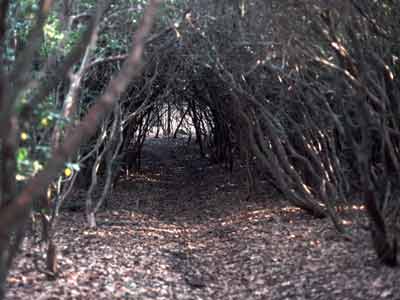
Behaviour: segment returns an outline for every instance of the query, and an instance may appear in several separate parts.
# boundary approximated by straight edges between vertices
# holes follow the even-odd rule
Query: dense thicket
[[[234,170],[234,160],[240,160],[247,165],[249,192],[257,188],[259,175],[266,178],[287,200],[317,217],[328,217],[342,235],[351,236],[343,226],[339,212],[359,199],[365,206],[371,222],[372,240],[379,258],[387,265],[396,265],[396,229],[400,210],[398,202],[400,161],[399,100],[400,92],[399,1],[326,1],[198,0],[164,1],[151,34],[144,38],[141,32],[132,38],[144,9],[144,1],[99,1],[81,1],[66,0],[62,1],[41,1],[39,6],[33,1],[1,1],[0,36],[2,43],[1,111],[0,120],[1,161],[0,216],[10,216],[0,223],[0,237],[5,241],[0,248],[2,281],[23,235],[23,222],[17,220],[32,202],[40,213],[48,255],[47,272],[56,272],[51,253],[57,247],[52,242],[52,232],[59,209],[76,184],[86,189],[86,213],[89,225],[96,226],[95,214],[103,204],[107,194],[127,170],[140,167],[140,152],[148,134],[175,136],[183,133],[190,139],[193,130],[201,155],[208,156],[213,162],[225,164]],[[77,127],[93,137],[78,147],[83,139],[68,140]],[[128,84],[126,89],[111,79],[118,71]],[[95,102],[98,97],[108,104],[100,107],[105,117],[100,120],[96,115],[99,108]],[[101,197],[95,201],[92,194],[98,184],[102,189]],[[133,74],[139,67],[143,75],[130,80]],[[49,184],[55,173],[62,169],[64,173]],[[33,188],[35,197],[24,198]],[[145,49],[143,61],[140,55],[142,45]],[[40,172],[50,156],[50,163]]]

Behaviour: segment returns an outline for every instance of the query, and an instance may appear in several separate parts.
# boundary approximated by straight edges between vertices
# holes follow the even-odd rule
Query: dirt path
[[[55,281],[47,281],[44,276],[35,271],[31,256],[25,250],[8,280],[9,288],[8,299],[262,299],[400,299],[400,276],[398,269],[389,269],[379,265],[370,247],[368,233],[352,224],[347,225],[356,233],[354,242],[347,242],[338,237],[326,220],[316,220],[289,206],[261,188],[258,194],[249,199],[242,171],[238,166],[234,175],[227,174],[221,167],[209,165],[206,160],[199,159],[194,151],[185,149],[180,143],[162,140],[153,140],[145,147],[142,171],[121,183],[111,196],[111,209],[98,215],[100,227],[96,230],[85,229],[83,215],[79,213],[63,213],[57,238],[60,249],[60,277]]]

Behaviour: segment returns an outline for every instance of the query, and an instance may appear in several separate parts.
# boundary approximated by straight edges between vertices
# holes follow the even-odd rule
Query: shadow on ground
[[[182,143],[171,140],[153,140],[145,146],[141,171],[123,180],[110,197],[110,210],[98,213],[99,228],[91,231],[84,226],[84,214],[65,212],[62,216],[56,240],[59,248],[60,273],[57,281],[47,281],[44,276],[37,272],[32,262],[32,252],[39,253],[29,240],[24,244],[24,250],[8,280],[9,291],[7,299],[325,299],[400,299],[400,278],[398,269],[389,269],[382,266],[376,261],[369,243],[369,234],[356,224],[348,222],[347,226],[354,234],[354,242],[348,242],[338,236],[327,220],[314,219],[281,200],[270,191],[266,182],[261,182],[258,191],[250,197],[247,189],[245,171],[238,166],[233,174],[198,157],[194,147],[184,148]],[[361,211],[356,219],[362,224],[365,220]]]

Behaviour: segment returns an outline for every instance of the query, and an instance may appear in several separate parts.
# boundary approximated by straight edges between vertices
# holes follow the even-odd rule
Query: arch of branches
[[[166,135],[172,137],[183,135],[197,143],[200,154],[231,168],[238,159],[247,169],[249,188],[268,183],[291,203],[316,217],[329,219],[342,235],[352,238],[342,219],[352,205],[356,204],[365,209],[369,219],[373,245],[380,260],[391,267],[397,264],[397,241],[400,225],[400,101],[400,1],[385,0],[343,1],[308,0],[304,1],[282,0],[152,0],[143,25],[132,26],[132,12],[136,13],[135,22],[143,9],[143,1],[58,1],[57,6],[60,11],[60,37],[69,36],[75,29],[84,28],[75,46],[70,49],[62,38],[56,56],[46,62],[48,56],[32,59],[39,50],[50,1],[41,1],[36,22],[25,44],[10,35],[15,51],[22,48],[14,69],[6,77],[10,84],[0,78],[2,113],[0,117],[1,174],[0,199],[0,299],[4,293],[4,283],[12,261],[25,233],[25,220],[31,211],[30,204],[36,200],[43,230],[42,241],[46,243],[46,273],[54,277],[57,271],[57,248],[53,239],[58,212],[77,182],[85,186],[87,220],[90,226],[96,227],[96,214],[105,202],[107,195],[127,169],[140,168],[140,157],[145,140],[150,136]],[[16,180],[17,122],[24,130],[35,115],[34,108],[44,104],[49,97],[48,105],[52,105],[61,120],[48,128],[39,128],[35,140],[52,148],[53,154],[45,170],[32,178],[17,197]],[[77,172],[50,182],[67,160],[73,161]],[[162,2],[162,10],[150,36],[143,40],[149,33],[156,7]],[[32,65],[44,67],[37,80],[30,81]],[[31,100],[21,104],[21,111],[16,111],[16,99],[26,92]],[[5,14],[0,17],[0,41],[5,37]],[[95,131],[100,124],[93,137],[80,148],[81,142]],[[97,9],[87,14],[87,7],[93,8],[97,2]],[[55,193],[44,196],[46,188]],[[132,27],[138,27],[137,35],[133,35]],[[117,102],[112,100],[126,90]],[[3,1],[1,6],[6,7],[10,1]],[[99,189],[101,197],[93,197]],[[114,73],[120,82],[111,79]]]
[[[38,199],[47,249],[47,268],[55,274],[56,256],[53,238],[58,211],[77,181],[86,187],[86,212],[89,225],[96,226],[96,213],[104,203],[109,192],[126,170],[139,167],[142,148],[147,137],[161,134],[173,137],[183,134],[198,143],[200,155],[208,156],[214,162],[231,166],[238,159],[247,167],[250,188],[262,184],[255,175],[262,176],[291,203],[316,217],[326,217],[346,237],[352,238],[343,221],[343,212],[355,203],[363,206],[368,213],[373,244],[379,258],[387,265],[397,265],[397,242],[400,208],[399,196],[400,150],[400,26],[400,2],[387,0],[344,1],[240,0],[182,0],[166,2],[159,21],[146,41],[142,76],[133,79],[129,87],[102,122],[98,115],[104,115],[112,100],[94,104],[94,99],[110,88],[112,96],[119,95],[109,83],[113,74],[127,73],[116,78],[127,78],[140,72],[129,70],[130,63],[122,64],[130,53],[127,49],[133,39],[129,11],[143,9],[142,4],[136,3],[137,7],[126,6],[127,1],[102,1],[92,18],[85,14],[64,24],[63,34],[83,24],[90,24],[75,47],[58,63],[50,61],[40,80],[48,81],[33,92],[32,100],[16,114],[29,121],[35,106],[52,93],[62,108],[62,117],[67,120],[79,119],[86,120],[76,126],[91,133],[97,123],[101,123],[93,138],[80,148],[76,156],[67,151],[55,152],[59,156],[50,161],[51,173],[42,173],[45,185],[68,158],[80,166],[66,181],[61,175],[48,189],[56,189],[56,196],[48,199],[30,183],[23,196],[33,191]],[[18,229],[15,242],[8,239],[11,249],[22,240],[24,228],[16,218],[12,220],[6,206],[14,196],[15,176],[2,176],[1,193],[11,199],[1,199],[3,221],[0,235],[10,237],[8,223]],[[1,149],[4,156],[0,161],[5,174],[15,174],[15,152],[17,144],[7,138],[11,119],[3,114]],[[52,133],[47,129],[36,139],[47,143],[57,150],[62,141],[63,129],[60,121],[54,127]],[[28,61],[12,86],[17,89],[8,96],[15,99],[30,83],[25,78],[31,66]],[[2,294],[2,286],[13,255],[0,263],[0,299]],[[38,30],[34,30],[32,41],[38,44],[45,17],[39,14]],[[76,135],[71,151],[79,147],[84,136]],[[14,200],[14,216],[25,214]],[[33,57],[36,47],[27,48],[25,57]],[[133,50],[134,66],[138,66],[140,60]],[[0,245],[0,253],[11,253],[6,246]],[[93,197],[97,186],[101,192],[100,197]],[[76,123],[72,122],[67,127],[72,132]],[[108,10],[105,3],[113,2],[113,7]],[[29,126],[29,122],[21,122],[21,126]],[[13,111],[11,103],[6,109]],[[138,34],[136,41],[143,42]],[[117,45],[107,45],[117,40]],[[80,62],[79,67],[69,69]],[[66,134],[64,144],[69,142]],[[90,110],[89,118],[84,116]],[[63,1],[63,5],[73,1]]]
[[[396,242],[389,228],[398,223],[399,207],[398,193],[400,187],[397,179],[400,171],[399,76],[398,58],[400,54],[396,10],[399,5],[392,2],[385,7],[368,0],[362,7],[355,3],[310,6],[279,2],[268,5],[261,1],[219,1],[208,6],[192,1],[190,9],[183,12],[181,21],[148,40],[147,62],[144,66],[144,77],[135,80],[94,139],[82,153],[81,162],[89,161],[92,181],[88,193],[89,197],[97,177],[95,172],[102,169],[106,184],[104,190],[109,189],[122,167],[130,167],[140,162],[140,154],[145,139],[154,128],[161,129],[167,135],[176,137],[178,133],[194,131],[201,155],[209,154],[215,162],[232,164],[234,157],[245,162],[249,169],[249,179],[253,185],[258,184],[251,175],[254,170],[266,177],[273,186],[292,203],[317,217],[329,217],[340,233],[347,233],[338,211],[352,204],[354,198],[363,199],[371,220],[372,235],[378,256],[387,264],[396,264]],[[117,69],[123,56],[116,55],[90,67],[85,77],[84,88],[91,91],[100,91],[112,72]],[[102,202],[95,204],[90,199],[88,207],[93,217]]]

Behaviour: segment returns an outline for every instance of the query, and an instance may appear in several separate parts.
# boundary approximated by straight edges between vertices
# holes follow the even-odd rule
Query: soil
[[[336,233],[331,223],[325,219],[314,219],[281,199],[268,185],[267,181],[258,180],[256,192],[249,193],[245,167],[236,164],[232,174],[221,166],[210,164],[207,159],[200,158],[194,146],[187,147],[183,140],[152,139],[145,145],[141,171],[132,173],[119,183],[108,199],[108,209],[97,214],[98,229],[86,228],[83,212],[62,212],[58,226],[56,240],[58,248],[59,271],[56,278],[50,279],[36,269],[33,261],[40,253],[38,246],[33,245],[32,238],[27,238],[8,278],[8,291],[6,299],[240,299],[400,299],[400,270],[384,267],[377,261],[371,246],[363,210],[356,206],[347,212],[351,218],[345,218],[347,228],[352,235],[351,242]],[[82,197],[76,194],[70,202],[80,202]]]

